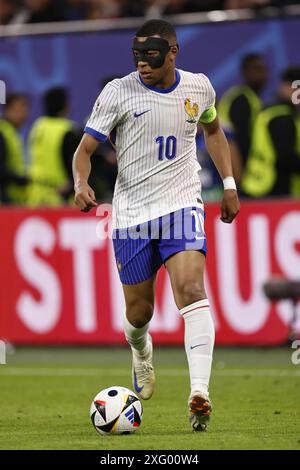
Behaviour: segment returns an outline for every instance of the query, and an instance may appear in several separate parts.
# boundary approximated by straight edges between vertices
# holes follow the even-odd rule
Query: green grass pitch
[[[300,449],[300,367],[291,363],[292,348],[269,349],[219,349],[215,351],[210,391],[214,409],[209,431],[205,433],[192,433],[187,418],[187,399],[189,392],[189,380],[184,349],[170,349],[156,348],[154,358],[157,379],[156,390],[151,400],[143,402],[144,412],[142,424],[136,434],[121,436],[99,436],[92,426],[89,416],[89,409],[92,398],[102,389],[114,385],[121,385],[131,388],[131,360],[128,348],[17,348],[15,354],[7,355],[7,365],[0,365],[0,449],[37,449],[158,450],[172,449],[179,450],[224,449]]]

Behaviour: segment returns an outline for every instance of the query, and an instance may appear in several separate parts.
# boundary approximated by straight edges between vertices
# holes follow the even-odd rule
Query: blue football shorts
[[[135,226],[113,230],[113,242],[116,262],[119,273],[120,279],[122,283],[131,285],[139,283],[151,278],[169,257],[178,252],[189,250],[201,251],[206,255],[207,250],[205,233],[204,228],[204,221],[205,215],[203,209],[196,207],[183,208],[171,213]]]

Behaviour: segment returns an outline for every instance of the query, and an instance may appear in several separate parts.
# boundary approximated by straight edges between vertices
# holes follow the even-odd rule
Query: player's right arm
[[[91,156],[94,152],[99,144],[99,142],[96,138],[89,134],[85,133],[74,155],[72,168],[73,168],[74,187],[75,195],[75,204],[79,207],[81,211],[87,212],[97,205],[93,189],[89,186],[88,181],[91,169],[91,164],[90,160]]]
[[[100,142],[105,142],[113,128],[117,125],[118,117],[117,84],[118,80],[114,80],[106,85],[98,97],[94,105],[92,113],[84,129],[85,133],[75,153],[73,160],[73,170],[75,197],[75,203],[82,211],[87,212],[97,205],[93,189],[89,186],[88,181],[91,169],[91,164],[90,159]]]

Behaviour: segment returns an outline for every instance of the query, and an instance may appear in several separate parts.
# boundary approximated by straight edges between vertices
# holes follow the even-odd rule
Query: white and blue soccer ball
[[[138,397],[132,391],[127,388],[119,386],[113,386],[99,392],[92,402],[90,409],[90,417],[95,428],[101,435],[114,434],[129,434],[135,432],[141,424],[143,410],[142,405]]]

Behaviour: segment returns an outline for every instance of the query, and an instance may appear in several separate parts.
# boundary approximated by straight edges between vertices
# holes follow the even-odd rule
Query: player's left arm
[[[236,189],[232,189],[234,185],[232,166],[230,152],[228,143],[224,133],[221,127],[214,107],[212,107],[205,112],[200,119],[200,123],[203,127],[206,146],[208,152],[213,161],[224,184],[224,191],[221,203],[221,220],[226,223],[231,223],[238,213],[240,209],[240,205]],[[226,189],[228,185],[230,189]]]

